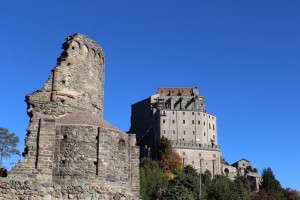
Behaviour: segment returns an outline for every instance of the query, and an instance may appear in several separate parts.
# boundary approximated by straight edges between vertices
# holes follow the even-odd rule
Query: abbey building
[[[157,158],[156,149],[160,141],[160,138],[165,137],[171,140],[172,145],[183,159],[184,165],[192,165],[197,169],[202,171],[209,170],[213,175],[217,174],[221,174],[221,165],[222,155],[218,146],[217,123],[216,116],[207,113],[205,103],[205,98],[200,95],[197,87],[189,88],[158,88],[157,93],[146,99],[132,105],[131,126],[130,132],[136,134],[137,142],[140,147],[140,152],[142,156],[148,155],[155,159]]]

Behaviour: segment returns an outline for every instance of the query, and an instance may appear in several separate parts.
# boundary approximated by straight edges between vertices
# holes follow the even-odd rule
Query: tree
[[[261,190],[265,190],[267,192],[281,192],[282,190],[281,184],[279,182],[275,177],[275,176],[272,171],[270,167],[266,168],[262,171],[262,177],[261,175],[262,181],[260,187]]]
[[[288,188],[284,190],[284,195],[287,200],[300,200],[300,193],[298,191]]]
[[[156,199],[160,196],[161,191],[163,191],[165,187],[166,188],[168,183],[167,179],[164,175],[160,168],[158,163],[154,161],[149,158],[146,157],[141,160],[140,169],[140,192],[143,200],[147,200]]]
[[[174,179],[170,181],[167,189],[162,195],[161,199],[184,200],[189,200],[189,199],[193,200],[197,199],[199,192],[199,176],[195,169],[191,166],[187,165],[180,173],[177,173]]]
[[[174,149],[170,149],[162,155],[160,163],[160,166],[163,171],[168,171],[174,172],[174,170],[182,169],[183,168],[183,164],[182,159]]]
[[[172,149],[173,149],[171,142],[169,139],[163,136],[162,135],[158,149],[158,159],[161,160],[163,154],[167,153],[166,152],[171,150]]]
[[[0,127],[0,163],[2,163],[2,159],[5,158],[10,158],[12,154],[13,155],[21,155],[19,150],[16,148],[19,141],[19,137],[13,133],[9,133],[9,130],[5,128]]]

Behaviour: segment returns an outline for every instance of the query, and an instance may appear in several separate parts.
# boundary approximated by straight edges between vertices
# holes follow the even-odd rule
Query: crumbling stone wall
[[[104,57],[102,49],[92,40],[80,33],[69,37],[63,45],[64,50],[49,78],[42,89],[26,96],[28,108],[27,112],[30,117],[30,123],[27,131],[25,156],[10,173],[8,177],[0,179],[0,199],[132,199],[139,199],[139,151],[135,144],[135,136],[123,132],[110,124],[103,119]]]

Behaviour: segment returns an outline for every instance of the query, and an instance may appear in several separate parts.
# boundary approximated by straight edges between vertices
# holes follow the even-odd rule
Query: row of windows
[[[215,125],[213,123],[212,127],[214,131],[215,129]],[[186,124],[186,120],[183,120],[183,124]],[[195,124],[195,122],[196,121],[192,120],[192,124]],[[200,120],[198,120],[198,124],[200,125],[201,124]],[[211,129],[211,125],[209,122],[209,129]],[[172,123],[175,124],[175,120],[172,120]],[[164,124],[166,122],[164,118],[163,121]],[[205,122],[202,123],[205,125]]]
[[[163,115],[166,115],[165,111],[163,111]],[[183,115],[185,115],[185,112],[182,112]],[[204,116],[207,114],[203,113],[203,117]],[[212,115],[208,115],[209,119],[211,116]],[[172,113],[173,114],[175,114],[174,110]],[[194,112],[192,112],[192,115],[194,115]],[[200,112],[198,112],[198,115],[200,115]],[[212,116],[212,119],[214,119],[214,116]]]
[[[174,134],[176,134],[176,131],[174,130],[171,132]],[[167,131],[163,130],[163,134],[166,134],[166,132]],[[183,131],[183,134],[186,135],[186,131]],[[195,131],[192,131],[192,134],[195,135]],[[206,136],[206,134],[204,131],[203,135]],[[213,135],[213,139],[215,139],[215,135]]]

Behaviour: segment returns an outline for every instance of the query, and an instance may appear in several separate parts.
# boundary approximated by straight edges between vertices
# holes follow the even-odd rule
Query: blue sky
[[[158,87],[189,87],[198,86],[201,94],[206,97],[208,112],[217,116],[219,142],[223,155],[228,162],[232,163],[242,158],[246,158],[261,171],[265,167],[271,167],[283,187],[289,187],[300,190],[300,155],[300,134],[299,127],[300,95],[299,91],[300,75],[300,1],[259,0],[243,1],[237,0],[187,1],[167,0],[139,1],[135,0],[123,1],[76,0],[52,1],[33,0],[29,1],[11,1],[0,2],[0,17],[1,21],[0,38],[0,65],[1,69],[0,88],[1,93],[0,106],[0,125],[19,135],[21,142],[19,148],[23,152],[25,135],[29,120],[26,112],[25,95],[42,88],[56,62],[61,52],[61,46],[66,37],[77,32],[87,35],[97,41],[104,50],[106,57],[105,102],[104,118],[126,132],[130,128],[130,105],[155,93]]]

